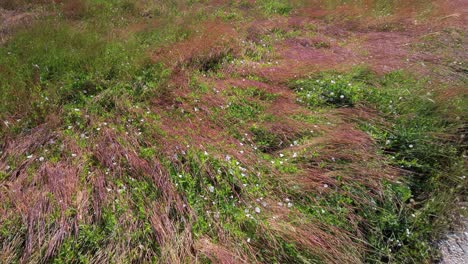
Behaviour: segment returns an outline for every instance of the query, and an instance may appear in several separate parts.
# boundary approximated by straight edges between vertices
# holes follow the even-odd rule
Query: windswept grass
[[[294,86],[299,96],[299,101],[311,108],[333,106],[337,107],[368,106],[378,109],[385,121],[362,120],[359,125],[379,142],[383,152],[388,158],[389,163],[404,170],[407,177],[403,185],[388,182],[384,184],[383,194],[384,199],[373,209],[364,207],[363,216],[367,221],[367,239],[374,249],[368,257],[368,261],[403,262],[409,258],[413,262],[420,262],[432,257],[434,253],[430,243],[450,224],[449,215],[459,204],[467,187],[463,169],[465,150],[462,132],[464,125],[462,116],[466,115],[462,105],[466,103],[466,96],[462,95],[449,104],[439,95],[443,90],[434,89],[426,79],[417,80],[412,76],[399,71],[390,73],[381,78],[377,78],[364,69],[357,69],[349,73],[325,73],[308,79],[295,81]]]
[[[450,216],[465,199],[466,95],[454,87],[446,87],[430,79],[419,78],[403,70],[380,75],[367,68],[357,67],[347,71],[298,71],[293,80],[280,82],[261,74],[263,70],[286,70],[291,60],[282,59],[278,46],[291,40],[322,34],[326,24],[316,25],[303,16],[310,4],[306,1],[261,0],[254,4],[250,1],[135,1],[119,0],[21,1],[7,1],[8,8],[41,8],[46,13],[28,28],[19,28],[0,49],[0,208],[0,263],[416,263],[430,262],[438,257],[432,243],[450,224]],[[370,3],[377,17],[390,16],[399,9],[400,1],[319,1],[318,6],[341,11],[345,5]],[[297,40],[293,44],[313,56],[343,52],[336,42],[323,42]]]

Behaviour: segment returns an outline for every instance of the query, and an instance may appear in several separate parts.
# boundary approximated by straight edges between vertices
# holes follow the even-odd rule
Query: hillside
[[[466,170],[467,94],[467,36],[468,0],[158,0],[0,0],[0,263],[435,263],[440,260],[439,241],[466,217],[467,187]]]

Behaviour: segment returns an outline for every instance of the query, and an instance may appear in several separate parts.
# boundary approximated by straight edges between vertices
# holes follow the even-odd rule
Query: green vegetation
[[[265,1],[260,1],[260,4],[264,10],[267,14],[273,14],[286,15],[290,13],[292,9],[292,6],[287,2],[289,1],[281,0],[263,0]]]
[[[160,1],[94,0],[40,1],[10,0],[0,4],[10,10],[38,12],[38,17],[26,26],[13,28],[0,50],[0,263],[414,263],[425,263],[438,259],[434,243],[450,226],[453,212],[467,212],[459,207],[468,188],[465,176],[467,97],[456,88],[466,85],[462,62],[453,66],[450,77],[457,79],[445,86],[434,74],[423,78],[406,70],[393,70],[385,74],[376,73],[372,67],[343,67],[333,64],[338,53],[347,64],[347,43],[356,32],[340,28],[329,19],[351,6],[366,7],[355,21],[370,19],[388,19],[399,12],[403,1],[320,1],[288,0],[234,1],[166,0]],[[421,39],[428,43],[410,46],[416,53],[419,48],[445,56],[444,45],[430,35]],[[427,16],[433,5],[417,1],[412,8]],[[312,67],[316,60],[327,69],[349,69],[340,71]],[[307,18],[310,8],[317,8],[319,15]],[[450,34],[460,41],[462,32],[453,29]],[[455,45],[451,49],[458,53],[463,45]]]
[[[368,257],[369,261],[388,261],[401,263],[409,259],[413,262],[422,262],[433,254],[430,243],[449,223],[446,218],[458,206],[447,201],[457,201],[466,190],[467,186],[463,176],[463,162],[464,148],[459,144],[457,132],[463,127],[462,116],[466,115],[462,107],[467,103],[466,98],[454,100],[448,104],[444,101],[438,102],[436,96],[439,91],[430,88],[428,81],[423,79],[417,80],[411,76],[400,71],[392,72],[380,78],[375,77],[366,70],[358,68],[351,72],[343,74],[328,72],[308,79],[295,81],[293,86],[304,104],[311,108],[330,105],[338,107],[349,107],[355,105],[366,105],[378,109],[387,122],[383,123],[366,120],[360,121],[360,126],[379,142],[382,150],[388,157],[389,163],[405,170],[408,176],[404,185],[385,182],[383,193],[385,198],[374,209],[363,207],[362,216],[370,227],[367,239],[374,249]],[[453,134],[457,136],[453,138],[446,137]],[[447,114],[456,116],[448,117]]]

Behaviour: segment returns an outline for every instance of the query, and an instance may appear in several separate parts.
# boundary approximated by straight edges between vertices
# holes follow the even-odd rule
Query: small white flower
[[[28,155],[27,158],[28,159],[32,158],[34,156],[32,155]]]
[[[293,206],[293,204],[289,202],[287,205],[288,209],[289,208]]]
[[[294,152],[292,157],[295,158],[297,157],[297,153],[295,151],[295,154]]]
[[[413,148],[414,147],[412,143],[411,145],[410,143],[409,148]]]
[[[280,153],[279,155],[280,157],[284,157],[284,154]]]
[[[204,151],[204,155],[207,156],[209,155],[207,151]]]
[[[340,95],[340,98],[343,99],[344,97],[344,95]]]
[[[209,188],[208,188],[211,193],[213,193],[215,189],[214,188],[214,187],[210,185]]]
[[[72,157],[76,157],[78,155],[74,153],[71,154]]]
[[[39,161],[42,161],[40,162],[44,161],[44,157],[39,157]]]
[[[262,210],[258,207],[255,207],[255,211],[258,215],[261,211]]]
[[[69,127],[68,125],[68,129],[72,129],[72,128],[71,124]]]
[[[324,188],[328,188],[328,184],[324,184],[323,186]]]
[[[247,243],[250,243],[251,239],[249,238],[247,238]]]

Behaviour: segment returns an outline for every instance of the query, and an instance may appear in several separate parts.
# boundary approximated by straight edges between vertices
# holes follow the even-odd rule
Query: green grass
[[[271,14],[288,15],[292,10],[293,9],[289,1],[281,0],[263,0],[258,4],[260,4],[262,8],[265,13],[271,15]]]
[[[467,98],[452,101],[452,105],[437,102],[433,93],[438,91],[428,89],[428,80],[418,79],[399,71],[393,72],[379,78],[362,69],[357,69],[349,73],[341,73],[328,72],[306,79],[295,81],[293,85],[301,103],[312,109],[323,107],[339,107],[368,106],[378,109],[386,121],[385,123],[369,120],[361,121],[361,128],[373,136],[380,144],[383,153],[388,156],[390,163],[407,171],[406,179],[404,184],[385,183],[383,200],[378,203],[375,209],[361,205],[359,214],[366,220],[367,240],[372,248],[367,257],[370,262],[421,262],[433,258],[436,252],[430,244],[450,223],[445,220],[447,214],[457,206],[456,201],[461,197],[467,186],[462,180],[463,148],[455,141],[449,139],[444,135],[455,134],[463,125],[462,121],[454,119],[449,121],[445,117],[448,109],[461,109]]]
[[[1,212],[6,212],[0,219],[0,244],[5,245],[0,261],[20,262],[30,237],[43,240],[33,243],[31,255],[26,257],[30,262],[89,263],[95,261],[133,263],[217,262],[209,257],[220,248],[200,248],[199,242],[205,239],[235,256],[266,263],[323,263],[329,261],[383,263],[423,263],[436,259],[437,251],[432,244],[450,224],[448,220],[466,191],[463,131],[466,118],[466,97],[443,98],[444,87],[400,70],[379,77],[364,67],[345,72],[325,71],[291,81],[290,86],[297,100],[297,112],[288,116],[272,111],[276,103],[294,104],[287,91],[269,92],[260,87],[234,87],[229,84],[219,92],[216,81],[244,78],[280,88],[264,77],[225,70],[253,61],[260,67],[268,67],[275,56],[274,46],[280,41],[317,31],[313,26],[274,29],[258,35],[257,41],[244,41],[239,50],[172,67],[150,60],[152,52],[197,35],[203,22],[217,17],[231,24],[237,29],[258,19],[282,19],[299,12],[305,1],[262,0],[253,6],[248,0],[216,6],[204,1],[154,1],[88,0],[83,7],[70,14],[62,4],[48,4],[44,8],[55,12],[18,31],[0,50],[0,119],[7,121],[0,132],[0,138],[21,139],[46,124],[48,140],[36,146],[43,137],[33,138],[30,145],[11,141],[18,149],[0,155]],[[362,130],[372,137],[377,148],[363,146],[357,150],[333,141],[333,134],[343,125]],[[67,190],[69,182],[49,181],[51,170],[68,171],[66,165],[76,170],[77,187]],[[388,16],[400,2],[373,1],[376,16]],[[346,116],[349,110],[372,110],[372,119]],[[326,1],[332,9],[344,3],[359,4],[363,1]],[[400,177],[390,180],[387,175],[390,168],[398,168]],[[18,185],[28,197],[16,196],[9,190]],[[51,242],[55,234],[62,234],[56,245]],[[21,207],[16,200],[34,203]],[[172,121],[181,124],[172,132]],[[71,200],[63,206],[62,196]],[[326,48],[322,42],[315,48]],[[201,140],[190,138],[195,133]]]

